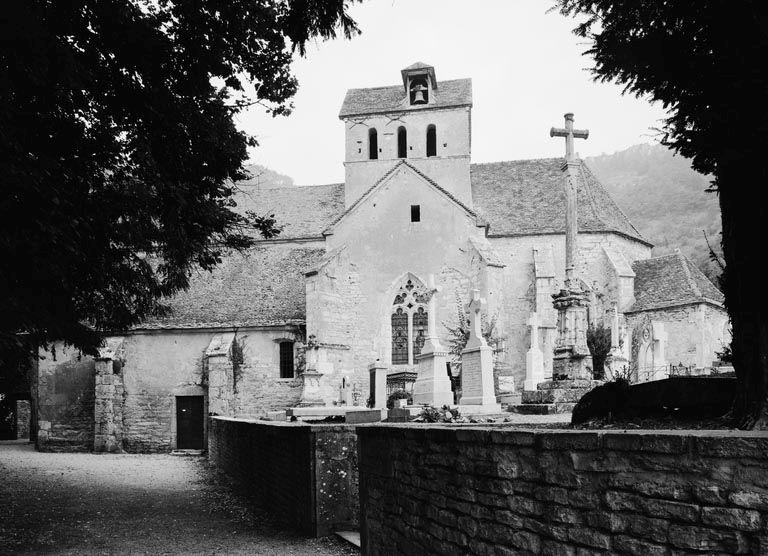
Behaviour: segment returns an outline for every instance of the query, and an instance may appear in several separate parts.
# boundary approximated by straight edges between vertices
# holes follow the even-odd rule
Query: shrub
[[[394,406],[395,400],[404,399],[408,400],[409,406],[412,402],[412,396],[407,392],[403,390],[396,390],[388,396],[387,401],[387,409],[391,409],[395,407]]]

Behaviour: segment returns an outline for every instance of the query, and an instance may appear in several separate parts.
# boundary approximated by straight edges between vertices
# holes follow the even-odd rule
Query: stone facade
[[[658,555],[697,553],[763,554],[768,548],[768,437],[765,433],[701,432],[635,432],[528,431],[497,427],[439,427],[385,425],[359,428],[362,554],[473,554],[488,555],[529,553],[559,555],[568,554],[617,554]]]

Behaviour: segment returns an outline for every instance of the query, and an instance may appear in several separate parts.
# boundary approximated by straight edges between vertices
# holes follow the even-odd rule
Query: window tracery
[[[400,288],[394,297],[391,314],[392,334],[392,365],[414,364],[416,358],[421,352],[428,333],[428,314],[427,307],[429,296],[424,285],[414,278],[408,278]]]

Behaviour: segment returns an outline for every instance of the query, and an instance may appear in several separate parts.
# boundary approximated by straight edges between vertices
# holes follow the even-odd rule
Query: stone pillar
[[[526,378],[524,382],[524,390],[536,390],[539,383],[546,381],[544,366],[544,359],[543,354],[539,346],[539,320],[537,312],[532,312],[528,321],[530,328],[530,347],[526,355]]]
[[[95,426],[94,435],[94,452],[122,452],[122,405],[123,384],[121,375],[114,373],[114,359],[97,358],[95,362],[96,371],[95,382],[94,421]]]
[[[122,361],[123,343],[123,337],[112,337],[106,339],[95,360],[94,436],[93,452],[122,452],[123,402],[124,386],[121,372],[116,372],[115,363]]]
[[[386,386],[387,368],[378,360],[377,360],[369,365],[370,389],[370,394],[373,398],[373,407],[379,409],[386,408],[387,396]]]
[[[439,407],[453,404],[453,394],[450,381],[447,372],[447,362],[448,350],[441,345],[436,330],[436,302],[434,294],[439,290],[435,287],[434,276],[430,275],[428,281],[429,294],[428,317],[428,334],[421,352],[418,358],[418,376],[413,389],[413,404],[418,405],[431,405]]]
[[[480,297],[479,292],[476,288],[473,292],[473,298],[468,307],[470,319],[469,339],[461,355],[462,368],[461,373],[462,395],[459,402],[462,412],[469,413],[497,413],[501,411],[501,407],[496,401],[493,376],[493,351],[482,336],[481,321],[481,311],[485,304],[485,300]]]
[[[15,405],[16,407],[15,415],[16,419],[16,439],[26,439],[30,438],[31,410],[31,404],[29,400],[17,400]]]
[[[234,359],[232,351],[235,340],[235,333],[220,333],[213,336],[205,353],[208,378],[208,409],[209,413],[222,416],[234,416],[234,388],[235,376]]]

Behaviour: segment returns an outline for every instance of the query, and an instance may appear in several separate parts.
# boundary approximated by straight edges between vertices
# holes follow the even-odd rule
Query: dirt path
[[[274,554],[322,556],[356,554],[357,550],[333,539],[303,539],[273,526],[265,516],[251,513],[214,475],[203,458],[178,457],[166,455],[138,455],[56,454],[35,452],[30,444],[0,442],[0,553],[39,552],[74,554]]]

